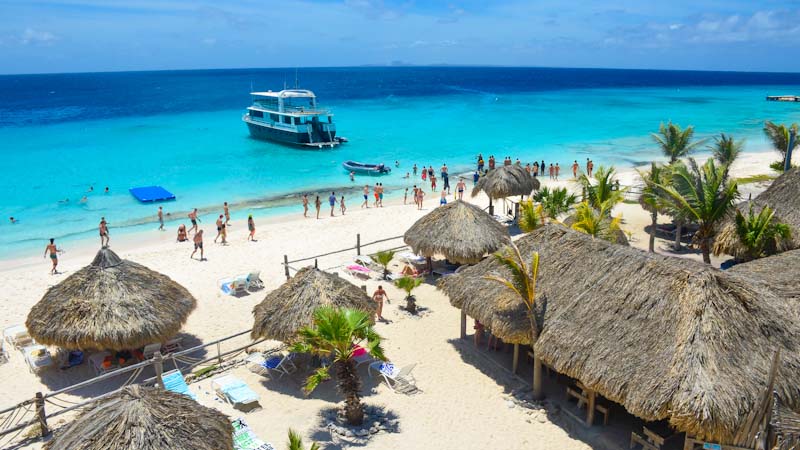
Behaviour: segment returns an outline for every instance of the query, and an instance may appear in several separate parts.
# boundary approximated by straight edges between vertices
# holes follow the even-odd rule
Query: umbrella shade
[[[472,196],[474,197],[483,192],[492,199],[498,199],[518,195],[530,195],[533,190],[538,190],[540,186],[540,182],[522,167],[515,165],[501,166],[489,171],[480,179],[473,189]]]
[[[312,267],[307,267],[298,271],[295,276],[267,295],[253,310],[254,322],[251,334],[253,339],[264,338],[287,342],[292,340],[301,328],[313,325],[313,312],[321,306],[356,309],[371,313],[376,311],[377,305],[363,290],[342,278]]]
[[[441,254],[451,261],[463,264],[476,263],[487,254],[494,252],[511,242],[506,228],[477,206],[458,200],[434,209],[412,225],[404,235],[404,241],[419,255],[429,257]]]
[[[39,343],[73,349],[89,349],[120,350],[136,348],[152,343],[165,341],[177,334],[196,305],[196,300],[185,288],[166,276],[133,262],[120,259],[111,249],[103,248],[98,253],[90,265],[79,270],[48,290],[40,301],[31,310],[25,323],[30,333]]]
[[[233,428],[228,417],[217,410],[205,407],[186,396],[159,388],[131,385],[110,396],[94,402],[74,420],[54,433],[54,437],[43,445],[45,450],[233,450]]]

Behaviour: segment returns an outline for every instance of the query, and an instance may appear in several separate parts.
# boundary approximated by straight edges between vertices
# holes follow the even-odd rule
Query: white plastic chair
[[[247,276],[248,285],[248,289],[259,289],[264,288],[264,284],[260,277],[260,271],[255,270],[250,272]]]
[[[5,329],[3,333],[4,340],[18,349],[35,344],[35,342],[28,332],[24,325],[15,325]]]
[[[53,365],[53,360],[51,355],[45,346],[37,344],[32,345],[22,349],[25,359],[30,371],[36,373],[44,369]]]
[[[411,393],[417,390],[416,385],[416,380],[411,373],[416,365],[416,363],[399,368],[389,362],[377,361],[370,364],[368,370],[369,375],[373,377],[373,372],[380,374],[386,382],[389,388],[394,392]]]

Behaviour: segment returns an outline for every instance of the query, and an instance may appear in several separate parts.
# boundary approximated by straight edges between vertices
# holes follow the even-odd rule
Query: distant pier
[[[767,101],[791,102],[800,102],[800,96],[796,95],[780,95],[776,96],[768,96],[766,97]]]

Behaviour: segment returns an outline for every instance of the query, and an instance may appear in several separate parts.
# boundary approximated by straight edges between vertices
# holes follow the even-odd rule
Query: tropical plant
[[[500,283],[516,295],[526,307],[531,330],[531,349],[539,338],[541,318],[540,310],[536,304],[535,297],[539,263],[539,253],[533,252],[529,266],[522,256],[518,247],[512,243],[511,246],[494,254],[494,259],[511,272],[511,278],[507,279],[489,274],[486,279]],[[543,395],[541,382],[542,376],[540,354],[534,350],[533,395],[535,399],[541,399]]]
[[[607,168],[601,165],[597,169],[594,176],[596,183],[592,183],[591,179],[584,174],[580,175],[577,181],[585,195],[585,200],[591,207],[599,210],[603,204],[607,204],[609,214],[613,207],[624,200],[624,190],[619,189],[618,181],[615,177],[615,168],[611,166]]]
[[[621,222],[621,216],[611,218],[609,210],[611,204],[607,201],[598,209],[593,208],[588,202],[582,202],[576,208],[574,216],[575,220],[571,226],[574,230],[611,242],[617,242],[617,234],[621,232],[620,224]]]
[[[406,310],[412,314],[416,314],[416,298],[412,294],[413,290],[422,284],[423,280],[422,278],[416,278],[408,276],[403,276],[395,281],[396,286],[406,292]]]
[[[798,133],[798,124],[795,123],[787,127],[785,124],[776,124],[770,121],[766,121],[763,130],[768,139],[772,142],[773,148],[781,154],[780,167],[781,172],[785,166],[786,155],[790,139],[790,135],[792,131],[796,134]],[[794,141],[792,150],[794,151],[800,144],[800,137]]]
[[[392,250],[378,251],[374,256],[376,262],[383,267],[383,279],[386,280],[389,274],[388,267],[394,257],[396,252]]]
[[[567,188],[555,188],[550,190],[546,185],[534,194],[533,200],[540,203],[545,214],[552,220],[557,220],[559,216],[570,211],[577,202],[576,196],[568,192]]]
[[[754,213],[752,202],[749,207],[748,215],[744,216],[737,208],[735,220],[736,232],[741,243],[746,250],[743,260],[748,261],[776,253],[783,241],[791,239],[791,231],[789,225],[774,221],[775,211],[766,205],[758,214]]]
[[[542,226],[544,222],[543,211],[542,205],[534,205],[533,200],[529,199],[529,200],[521,202],[520,207],[519,227],[523,232],[528,233]]]
[[[716,225],[729,213],[739,195],[736,181],[727,181],[727,166],[717,166],[713,158],[709,158],[703,166],[699,167],[694,159],[689,158],[689,166],[679,163],[672,166],[670,184],[660,184],[656,185],[660,196],[666,201],[672,204],[672,208],[681,216],[689,219],[697,223],[699,227],[694,237],[694,242],[698,244],[701,250],[704,262],[710,264],[710,249],[714,238]]]
[[[699,146],[703,141],[692,142],[694,134],[694,126],[689,126],[683,129],[677,124],[673,124],[671,121],[667,124],[661,123],[659,129],[659,133],[651,133],[653,139],[658,145],[671,164],[686,156]]]
[[[349,425],[362,425],[364,415],[360,395],[361,382],[353,358],[353,353],[357,346],[364,348],[374,359],[386,360],[381,345],[382,338],[373,330],[370,315],[363,311],[345,308],[341,309],[328,306],[324,306],[314,310],[313,327],[303,327],[298,334],[298,341],[290,347],[292,352],[312,354],[332,359],[330,365],[319,368],[307,378],[303,391],[310,395],[322,381],[330,378],[330,368],[335,367],[338,381],[338,389],[345,399],[344,412]]]
[[[289,441],[287,445],[287,450],[305,450],[302,439],[301,435],[290,428],[288,434]],[[308,450],[320,450],[321,448],[318,443],[314,442]]]
[[[714,138],[714,145],[711,146],[712,153],[715,160],[721,165],[730,166],[742,151],[744,144],[744,140],[735,141],[732,136],[727,136],[721,132],[720,136]]]
[[[651,214],[651,226],[649,240],[649,252],[654,253],[655,239],[657,226],[658,214],[663,213],[667,210],[667,205],[665,205],[663,199],[658,195],[656,186],[664,182],[668,176],[668,169],[664,166],[652,162],[650,171],[646,172],[638,172],[644,183],[644,186],[640,195],[639,200],[640,205]]]

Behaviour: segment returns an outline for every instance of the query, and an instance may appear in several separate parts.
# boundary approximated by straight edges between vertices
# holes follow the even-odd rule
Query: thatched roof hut
[[[473,197],[477,196],[480,192],[483,192],[492,199],[498,199],[518,195],[530,195],[534,190],[538,190],[540,186],[540,182],[522,167],[515,165],[501,166],[487,172],[484,176],[479,179],[472,192]]]
[[[69,424],[54,433],[54,437],[43,445],[45,450],[233,450],[233,428],[229,419],[217,410],[205,407],[186,396],[158,388],[133,385],[124,388],[112,395],[94,402]]]
[[[253,308],[254,322],[251,334],[253,339],[264,338],[282,341],[290,341],[300,329],[313,324],[313,313],[319,306],[329,306],[362,310],[371,313],[375,312],[377,306],[363,290],[337,275],[328,273],[312,267],[307,267],[298,271],[295,276],[270,293],[257,305]]]
[[[793,300],[790,305],[800,309],[800,303],[794,302],[800,299],[800,249],[798,249],[744,263],[736,264],[727,271],[741,275],[763,284],[777,294],[788,300]]]
[[[510,237],[507,228],[494,219],[480,208],[464,201],[458,200],[434,209],[412,225],[404,235],[404,242],[411,247],[416,254],[428,257],[443,255],[450,261],[462,264],[471,264],[477,262],[486,255],[495,251],[510,243]]]
[[[794,407],[800,406],[800,337],[795,310],[783,299],[761,285],[734,273],[727,273],[698,262],[659,255],[602,241],[557,225],[548,225],[521,238],[517,243],[524,258],[536,250],[540,255],[537,301],[544,311],[543,327],[535,348],[542,361],[557,371],[577,379],[592,390],[624,406],[632,414],[649,421],[666,419],[680,430],[708,440],[736,444],[735,432],[745,427],[746,418],[765,390],[774,351],[781,350],[781,367],[775,388],[782,400]],[[450,303],[480,321],[507,342],[526,343],[530,340],[524,309],[506,288],[482,277],[491,273],[510,276],[491,258],[440,281],[439,287],[450,296]]]
[[[792,168],[773,181],[771,185],[763,192],[750,201],[741,202],[737,207],[743,214],[747,215],[752,202],[754,214],[759,212],[767,205],[776,212],[773,220],[788,224],[792,232],[792,239],[782,242],[775,251],[782,252],[800,247],[800,194],[800,168]],[[733,215],[720,225],[714,242],[713,251],[715,255],[728,254],[739,260],[745,255],[745,251],[737,235]]]
[[[120,350],[136,348],[152,343],[163,342],[177,334],[196,305],[196,300],[185,288],[168,277],[131,261],[120,259],[110,248],[104,247],[98,253],[90,265],[79,270],[48,290],[40,301],[31,309],[25,325],[32,336],[40,343],[72,349],[89,349]]]

